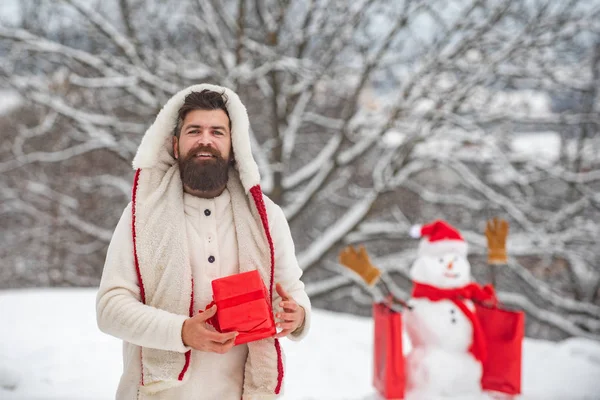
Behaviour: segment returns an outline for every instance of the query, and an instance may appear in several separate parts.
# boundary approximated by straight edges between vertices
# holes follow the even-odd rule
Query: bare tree
[[[503,302],[525,309],[535,322],[529,333],[539,335],[600,337],[600,257],[597,251],[600,169],[598,127],[600,8],[599,1],[505,0],[441,1],[339,0],[121,1],[101,2],[25,0],[21,23],[0,25],[1,69],[4,85],[18,91],[27,103],[15,118],[5,118],[0,155],[3,234],[8,239],[0,247],[2,286],[44,284],[91,285],[98,281],[105,249],[119,214],[129,198],[131,171],[129,165],[141,137],[166,99],[183,87],[201,81],[217,82],[238,91],[250,110],[253,147],[261,172],[263,190],[282,206],[295,235],[298,257],[314,302],[323,307],[368,313],[370,297],[352,278],[342,273],[335,260],[341,245],[365,242],[402,296],[408,288],[407,274],[416,246],[407,236],[410,224],[443,217],[461,228],[472,245],[472,264],[481,266],[485,249],[484,219],[497,214],[511,221],[510,262],[499,281]],[[562,140],[563,157],[540,155],[551,143],[517,145],[519,140],[546,138],[539,131],[551,132]],[[569,103],[560,110],[553,104],[562,92],[584,99],[582,107]],[[479,279],[486,279],[482,267],[474,268]]]

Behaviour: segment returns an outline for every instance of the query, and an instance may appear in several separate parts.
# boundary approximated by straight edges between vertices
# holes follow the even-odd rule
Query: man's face
[[[178,161],[182,180],[186,189],[193,191],[208,192],[218,191],[226,186],[231,155],[231,134],[229,128],[229,119],[223,110],[217,110],[195,110],[188,112],[183,122],[179,138],[175,137],[173,141],[174,154]]]

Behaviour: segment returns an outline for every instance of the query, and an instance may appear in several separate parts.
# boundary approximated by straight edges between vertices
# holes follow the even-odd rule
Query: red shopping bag
[[[374,368],[373,385],[381,395],[386,399],[403,399],[405,391],[405,377],[404,360],[402,344],[402,317],[401,313],[391,310],[385,303],[377,303],[373,305],[374,331]]]
[[[268,292],[258,272],[255,270],[241,273],[217,279],[212,281],[213,297],[213,302],[208,305],[207,309],[216,303],[218,312],[208,321],[218,332],[227,332],[236,331],[240,334],[235,339],[236,345],[271,337],[276,334],[274,319]]]
[[[483,365],[482,386],[484,390],[495,391],[513,395],[521,394],[522,360],[522,346],[525,330],[525,314],[521,311],[512,311],[499,308],[476,305],[476,313],[484,333],[487,346],[487,358]]]

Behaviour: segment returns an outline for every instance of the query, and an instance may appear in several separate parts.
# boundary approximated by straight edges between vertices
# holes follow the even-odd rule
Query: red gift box
[[[236,345],[271,337],[276,334],[275,324],[268,292],[257,270],[241,273],[217,279],[212,281],[213,297],[213,302],[207,306],[218,305],[216,314],[209,322],[220,332],[230,332],[235,331],[239,333],[235,340]]]
[[[495,391],[513,395],[521,394],[522,356],[522,345],[525,328],[525,313],[518,311],[512,311],[499,308],[476,305],[476,315],[480,322],[484,334],[487,347],[487,358],[483,364],[482,386],[484,390]]]
[[[384,399],[403,399],[405,391],[405,374],[404,359],[402,343],[402,317],[401,313],[391,310],[385,303],[377,303],[373,305],[374,331],[374,368],[373,385]]]

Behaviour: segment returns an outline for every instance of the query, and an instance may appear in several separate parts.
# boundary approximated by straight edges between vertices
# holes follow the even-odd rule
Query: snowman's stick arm
[[[384,298],[393,304],[400,305],[400,306],[409,310],[412,310],[413,307],[403,300],[393,295],[393,294],[386,282],[384,280],[380,278],[377,283],[379,283],[384,287],[387,294],[388,295]]]

